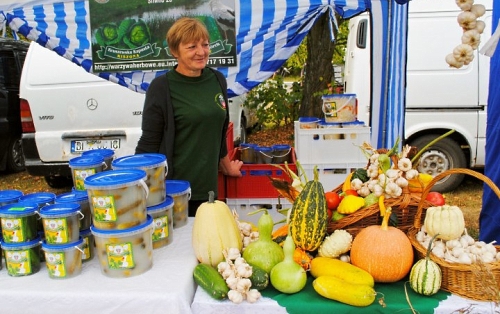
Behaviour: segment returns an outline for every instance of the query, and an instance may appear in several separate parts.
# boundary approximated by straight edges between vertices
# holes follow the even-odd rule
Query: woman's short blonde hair
[[[175,22],[168,31],[166,36],[167,42],[169,48],[172,52],[177,53],[181,43],[195,42],[201,39],[204,40],[209,40],[209,34],[203,22],[198,19],[189,17],[182,17]]]

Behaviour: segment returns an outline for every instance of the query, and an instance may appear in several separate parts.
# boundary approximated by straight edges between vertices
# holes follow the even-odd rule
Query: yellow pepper
[[[350,172],[352,173],[349,173],[344,181],[342,188],[342,192],[343,190],[344,192],[350,189],[351,189],[351,180],[354,173],[355,172]]]
[[[408,181],[408,187],[410,192],[412,192],[421,193],[426,186],[430,183],[433,178],[431,175],[424,173],[419,173],[417,177]]]
[[[364,198],[359,196],[350,195],[346,195],[342,200],[339,205],[337,209],[337,212],[341,214],[350,214],[355,212],[361,208],[364,207],[365,203]]]

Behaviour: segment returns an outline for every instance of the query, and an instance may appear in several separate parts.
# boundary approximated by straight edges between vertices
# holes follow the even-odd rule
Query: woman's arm
[[[243,165],[243,162],[239,160],[230,160],[227,154],[226,156],[221,159],[219,165],[220,169],[224,175],[236,177],[241,177],[242,175],[240,170],[242,165]]]

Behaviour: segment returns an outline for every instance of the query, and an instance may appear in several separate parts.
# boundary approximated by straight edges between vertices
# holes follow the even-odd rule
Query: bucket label
[[[5,251],[5,257],[7,269],[9,274],[14,275],[28,275],[32,273],[31,261],[30,250],[26,249],[27,250],[11,251]]]
[[[82,256],[82,260],[86,260],[90,258],[91,256],[91,254],[89,242],[89,237],[84,237],[83,239]]]
[[[126,242],[127,243],[113,244],[106,244],[106,249],[107,255],[108,265],[110,269],[131,269],[135,267],[133,255],[132,243]]]
[[[64,252],[48,253],[46,251],[45,256],[47,269],[51,277],[58,277],[63,278],[67,276],[66,267],[65,263],[66,261]]]
[[[3,219],[2,217],[1,221],[2,233],[3,239],[7,242],[22,242],[26,241],[27,230],[22,218],[15,218]]]
[[[152,241],[155,242],[166,238],[169,236],[168,231],[168,217],[167,215],[155,218],[153,223],[154,229],[152,237]]]
[[[326,116],[331,117],[337,117],[337,105],[335,101],[324,101],[323,105],[324,107],[324,112]]]
[[[106,196],[92,196],[92,203],[94,211],[94,219],[99,222],[117,222],[117,215],[115,207],[114,197],[111,195]]]
[[[67,243],[69,238],[68,233],[68,229],[67,222],[66,218],[61,218],[59,219],[43,219],[44,226],[44,230],[47,243]]]
[[[85,169],[83,170],[79,169],[75,169],[73,173],[74,173],[74,185],[76,190],[85,190],[84,183],[85,178],[92,175],[96,173],[96,169],[94,168],[90,168],[92,169]]]

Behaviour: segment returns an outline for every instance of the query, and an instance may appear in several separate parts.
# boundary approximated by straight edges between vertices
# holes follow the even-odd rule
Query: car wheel
[[[241,118],[240,125],[240,139],[239,143],[246,143],[247,141],[247,126],[246,119],[243,115]]]
[[[24,171],[25,167],[24,157],[22,147],[22,142],[20,136],[16,136],[10,140],[8,148],[7,161],[7,169],[12,172],[19,172]]]
[[[433,176],[453,168],[463,168],[467,167],[464,153],[457,142],[449,138],[444,138],[431,146],[421,155],[418,167],[419,172],[427,173]],[[465,175],[461,174],[453,174],[442,179],[433,186],[432,190],[443,193],[451,191],[457,188],[463,180]],[[426,135],[416,139],[409,145],[416,146],[419,150],[438,137],[440,135],[434,134],[436,135]]]
[[[63,176],[45,176],[45,180],[50,187],[53,188],[64,188],[69,187],[73,185],[73,182],[71,177]]]

